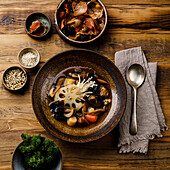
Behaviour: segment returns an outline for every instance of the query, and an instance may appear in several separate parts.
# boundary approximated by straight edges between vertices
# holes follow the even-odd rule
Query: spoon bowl
[[[134,95],[134,99],[133,108],[131,116],[130,131],[131,134],[134,135],[137,133],[137,125],[136,112],[137,108],[136,110],[137,94],[137,88],[142,85],[143,81],[144,83],[145,75],[145,71],[143,67],[141,65],[137,64],[134,64],[130,66],[127,72],[127,80],[130,86],[131,85],[133,87]]]
[[[144,69],[141,65],[137,64],[134,64],[130,66],[127,73],[127,79],[129,84],[134,87],[137,88],[143,83],[145,77],[145,73]]]

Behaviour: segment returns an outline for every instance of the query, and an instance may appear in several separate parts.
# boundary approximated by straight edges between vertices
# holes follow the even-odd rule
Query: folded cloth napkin
[[[126,153],[130,152],[137,153],[147,153],[148,149],[149,139],[153,139],[157,136],[158,137],[162,137],[161,131],[167,130],[167,127],[165,123],[165,119],[161,108],[157,93],[155,88],[156,76],[157,67],[157,63],[150,63],[148,64],[144,54],[140,47],[133,48],[121,51],[115,53],[115,65],[118,67],[124,78],[127,90],[127,102],[125,112],[119,124],[119,132],[120,134],[118,146],[120,148],[119,153]],[[137,121],[138,131],[136,135],[130,135],[129,130],[131,113],[132,97],[132,89],[127,82],[125,77],[127,70],[129,66],[136,63],[137,63],[143,66],[145,70],[146,74],[145,80],[141,87],[138,88],[137,95]]]

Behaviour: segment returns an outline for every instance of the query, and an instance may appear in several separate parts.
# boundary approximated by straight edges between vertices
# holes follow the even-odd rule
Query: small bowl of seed
[[[38,64],[40,60],[40,55],[38,51],[36,49],[32,48],[25,48],[21,50],[18,55],[18,61],[21,66],[28,69],[31,68],[33,68],[38,65]]]
[[[23,89],[27,83],[27,75],[26,71],[22,68],[17,66],[11,66],[13,67],[8,67],[10,68],[6,69],[3,75],[3,84],[5,87],[7,89],[11,91],[17,91]]]

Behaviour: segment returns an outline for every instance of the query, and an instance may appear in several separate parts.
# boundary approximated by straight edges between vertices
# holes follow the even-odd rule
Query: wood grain
[[[38,68],[31,70],[27,70],[30,78],[28,89],[24,93],[18,94],[11,93],[4,88],[2,84],[2,77],[4,70],[10,66],[18,65],[17,55],[22,48],[29,47],[33,47],[40,51],[41,57],[39,68],[49,59],[56,54],[70,49],[83,48],[89,49],[100,53],[104,55],[114,62],[114,56],[115,52],[121,50],[137,46],[141,46],[146,55],[148,62],[158,62],[157,89],[163,111],[164,112],[167,124],[170,128],[170,49],[170,13],[169,15],[170,5],[169,0],[109,0],[103,0],[108,12],[109,20],[107,28],[103,36],[97,41],[89,45],[85,45],[81,47],[75,47],[63,41],[56,32],[54,21],[54,12],[59,0],[51,0],[47,1],[37,0],[0,0],[0,170],[10,170],[12,157],[15,148],[21,142],[20,133],[26,133],[35,134],[40,133],[44,136],[53,139],[58,144],[62,151],[63,155],[63,169],[73,170],[90,169],[101,169],[105,170],[120,169],[170,169],[170,131],[163,132],[164,137],[151,140],[149,146],[149,151],[147,155],[134,154],[118,154],[117,144],[118,140],[118,128],[114,129],[113,131],[103,138],[94,142],[83,144],[76,144],[65,142],[55,138],[46,132],[37,120],[32,108],[31,99],[31,90],[35,76],[38,70]],[[52,21],[52,34],[47,40],[34,40],[25,34],[24,23],[26,16],[33,12],[42,12],[48,15]]]

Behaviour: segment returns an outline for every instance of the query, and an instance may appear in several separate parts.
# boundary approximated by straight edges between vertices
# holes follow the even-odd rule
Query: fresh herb
[[[32,136],[28,134],[22,134],[21,136],[23,140],[22,144],[19,146],[19,150],[20,150],[24,157],[25,165],[25,167],[30,169],[35,170],[49,169],[49,167],[52,167],[53,163],[54,160],[57,159],[59,148],[60,147],[56,146],[52,140],[41,137],[41,135],[34,135]]]

